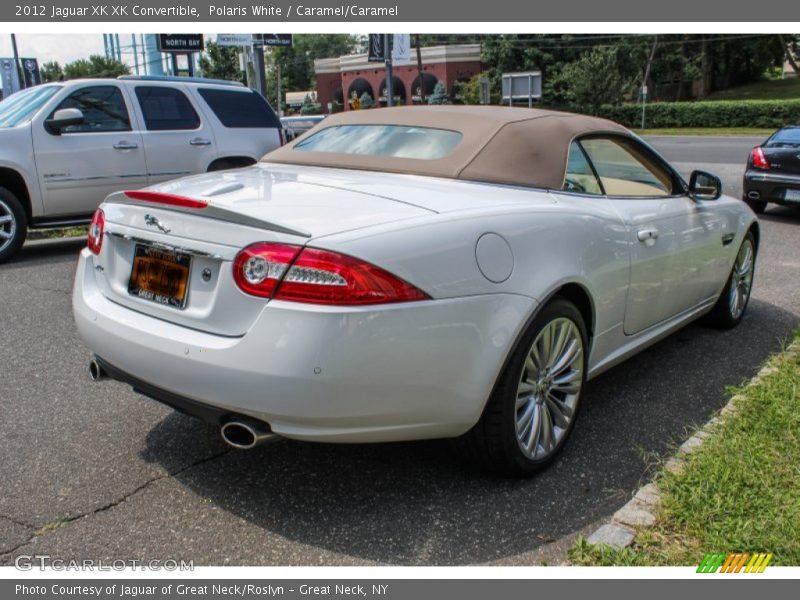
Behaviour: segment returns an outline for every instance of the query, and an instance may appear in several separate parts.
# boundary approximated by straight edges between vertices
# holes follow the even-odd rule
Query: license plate
[[[792,202],[800,202],[800,190],[796,189],[786,189],[784,195],[784,200]]]
[[[131,275],[128,287],[128,294],[163,305],[181,309],[185,307],[187,296],[189,275],[191,266],[191,255],[156,248],[151,246],[136,244]]]

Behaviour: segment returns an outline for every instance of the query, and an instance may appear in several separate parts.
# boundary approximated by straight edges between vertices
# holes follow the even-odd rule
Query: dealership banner
[[[566,2],[520,2],[516,0],[493,0],[489,2],[474,0],[451,1],[411,0],[360,0],[353,2],[330,0],[280,0],[264,3],[252,3],[233,0],[110,0],[46,0],[33,3],[1,3],[0,8],[1,21],[37,23],[65,21],[94,22],[231,22],[242,21],[267,23],[272,22],[463,22],[699,22],[784,22],[792,20],[796,14],[796,4],[787,0],[762,0],[756,5],[747,0],[674,0],[670,2],[643,2],[639,0],[573,0]]]
[[[290,600],[341,600],[355,598],[371,600],[441,600],[452,598],[462,600],[484,600],[488,598],[540,598],[544,597],[577,598],[646,598],[650,600],[673,600],[678,597],[721,597],[727,600],[750,599],[754,597],[783,598],[796,596],[796,581],[776,579],[718,579],[713,583],[706,578],[701,582],[683,579],[567,580],[545,579],[494,579],[488,580],[396,579],[380,580],[353,578],[273,579],[247,580],[223,579],[178,581],[165,579],[109,580],[84,580],[65,578],[61,580],[51,579],[0,580],[0,597],[7,599],[65,600],[114,599],[161,600],[222,600],[233,596],[247,600],[279,598]]]

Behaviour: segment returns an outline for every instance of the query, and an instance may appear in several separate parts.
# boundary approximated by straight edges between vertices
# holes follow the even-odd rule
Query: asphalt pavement
[[[725,387],[748,380],[800,323],[800,212],[776,206],[762,220],[762,242],[751,303],[743,323],[733,331],[721,332],[698,325],[691,325],[590,383],[573,437],[559,460],[548,470],[527,480],[509,480],[480,473],[463,464],[445,441],[346,446],[283,442],[244,452],[226,449],[216,430],[137,395],[124,385],[108,381],[92,384],[86,373],[89,352],[78,338],[71,314],[70,299],[76,256],[83,242],[30,242],[16,259],[0,267],[0,506],[0,564],[11,564],[19,554],[43,554],[66,559],[184,559],[203,565],[467,564],[493,562],[525,564],[541,546],[609,516],[651,476],[654,466],[726,402]],[[695,164],[724,173],[726,188],[735,189],[751,142],[742,138],[650,140],[687,175]]]

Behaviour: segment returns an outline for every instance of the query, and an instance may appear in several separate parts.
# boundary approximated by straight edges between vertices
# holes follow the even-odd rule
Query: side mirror
[[[45,121],[45,126],[50,133],[54,135],[61,135],[63,129],[71,126],[84,124],[84,117],[83,112],[76,108],[57,109],[52,118]]]
[[[689,194],[693,199],[706,201],[718,199],[722,193],[722,183],[719,177],[710,173],[703,171],[696,170],[691,173],[689,188]]]

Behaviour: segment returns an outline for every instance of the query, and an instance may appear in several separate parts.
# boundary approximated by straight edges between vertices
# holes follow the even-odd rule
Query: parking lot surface
[[[562,456],[550,469],[528,480],[509,480],[480,473],[461,463],[445,441],[351,446],[283,442],[244,452],[227,449],[214,429],[133,393],[124,385],[108,381],[92,384],[86,373],[89,354],[77,336],[71,315],[70,298],[76,256],[83,242],[29,242],[18,257],[0,268],[0,446],[0,564],[11,564],[19,554],[44,554],[65,559],[184,559],[199,565],[281,565],[526,563],[536,548],[610,515],[649,477],[655,464],[726,402],[725,386],[745,382],[800,322],[800,211],[777,207],[762,218],[762,242],[749,311],[739,328],[725,333],[694,324],[591,382],[575,432]],[[672,140],[651,139],[684,173],[696,166],[720,173],[730,193],[737,193],[750,140]]]

